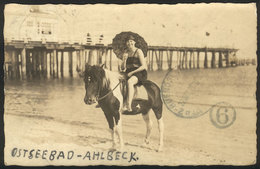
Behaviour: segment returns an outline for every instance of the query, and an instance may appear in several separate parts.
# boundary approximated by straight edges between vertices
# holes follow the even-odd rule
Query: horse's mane
[[[120,80],[124,79],[124,78],[119,72],[111,71],[107,69],[103,69],[105,72],[105,80],[104,78],[103,83],[106,83],[102,85],[104,86],[102,87],[106,86],[111,88],[109,89],[112,89],[118,84]]]

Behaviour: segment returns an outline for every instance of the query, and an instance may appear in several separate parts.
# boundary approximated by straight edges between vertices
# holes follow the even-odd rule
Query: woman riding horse
[[[121,67],[126,73],[128,78],[127,82],[128,86],[127,104],[125,108],[123,109],[126,109],[131,112],[132,110],[131,106],[134,95],[134,86],[137,85],[141,85],[144,80],[147,80],[147,65],[144,56],[143,51],[135,46],[135,42],[136,44],[134,37],[130,35],[127,40],[126,42],[126,46],[127,48],[126,53],[123,54],[123,62]]]

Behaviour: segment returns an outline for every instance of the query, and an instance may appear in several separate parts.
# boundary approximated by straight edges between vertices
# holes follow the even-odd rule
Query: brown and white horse
[[[86,63],[85,70],[81,75],[84,78],[86,94],[85,95],[84,102],[89,105],[93,104],[97,102],[103,111],[107,120],[111,133],[113,142],[113,146],[114,150],[117,146],[116,141],[116,133],[118,136],[121,149],[124,145],[122,133],[122,123],[121,119],[124,96],[123,83],[121,83],[124,78],[124,76],[117,72],[113,72],[103,68],[102,66],[91,66]],[[160,92],[160,88],[156,84],[148,80],[142,83],[147,92],[148,98],[147,100],[137,99],[133,100],[133,112],[126,112],[126,114],[137,114],[141,113],[146,124],[147,129],[145,139],[145,144],[149,144],[152,126],[152,122],[149,116],[149,111],[152,109],[156,117],[157,118],[160,136],[159,141],[159,146],[158,151],[161,151],[163,148],[163,140],[164,126],[162,118],[162,110],[163,104],[161,98]],[[136,109],[136,105],[138,105]]]

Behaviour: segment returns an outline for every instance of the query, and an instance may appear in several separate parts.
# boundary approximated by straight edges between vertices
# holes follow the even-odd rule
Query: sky
[[[102,4],[90,5],[40,5],[40,10],[45,12],[52,13],[61,20],[62,23],[59,30],[61,35],[76,39],[84,39],[89,32],[91,34],[93,41],[97,41],[98,37],[102,34],[104,37],[103,44],[111,44],[115,35],[123,31],[130,31],[138,33],[146,40],[149,45],[187,47],[226,47],[239,49],[238,54],[242,57],[256,57],[256,29],[257,25],[256,14],[256,8],[255,4],[220,4],[214,3],[212,4],[188,4],[166,5],[137,4],[133,5],[106,5]],[[11,34],[16,32],[18,28],[12,25],[19,23],[18,14],[20,19],[29,13],[31,6],[12,4],[5,7],[5,34]]]

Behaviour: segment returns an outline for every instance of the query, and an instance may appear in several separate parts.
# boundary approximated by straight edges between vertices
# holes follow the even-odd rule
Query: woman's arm
[[[125,53],[124,53],[122,58],[121,71],[125,71],[126,67],[127,54]]]
[[[135,73],[145,70],[147,70],[147,66],[146,61],[144,57],[144,55],[141,49],[138,49],[137,52],[138,57],[140,61],[141,66],[135,70],[129,73],[131,77],[134,73]]]

